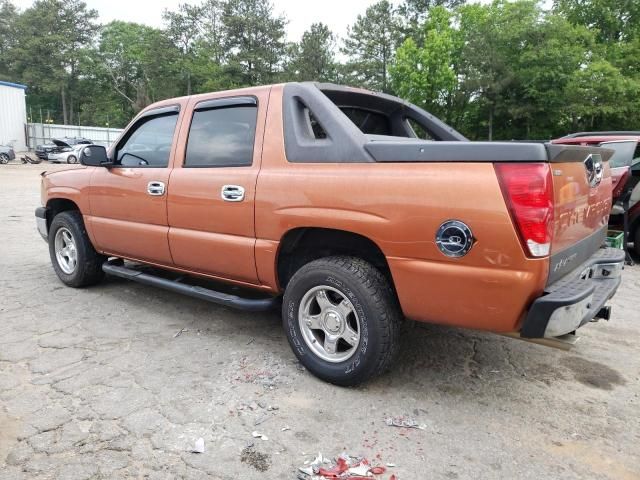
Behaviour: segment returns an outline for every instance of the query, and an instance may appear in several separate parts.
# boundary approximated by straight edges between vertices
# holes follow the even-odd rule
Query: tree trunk
[[[387,94],[387,55],[386,46],[383,46],[383,60],[382,64],[383,72],[382,70],[383,78],[382,91]]]
[[[66,125],[68,124],[68,114],[67,110],[66,93],[65,86],[62,86],[61,91],[61,98],[63,114],[63,124]]]
[[[488,140],[491,141],[493,140],[493,128],[494,112],[494,108],[492,104],[489,111],[489,125]]]
[[[191,94],[192,87],[191,82],[191,72],[189,71],[187,71],[187,96],[190,96]]]

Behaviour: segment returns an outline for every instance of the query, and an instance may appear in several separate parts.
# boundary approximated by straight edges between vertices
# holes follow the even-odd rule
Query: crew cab
[[[311,373],[338,385],[355,385],[388,369],[398,349],[399,326],[403,318],[512,335],[535,342],[564,346],[573,341],[576,330],[592,320],[610,317],[608,302],[620,285],[624,259],[623,251],[603,248],[611,202],[610,149],[529,143],[471,142],[429,113],[390,95],[328,84],[292,83],[169,99],[147,107],[131,123],[109,150],[93,144],[82,149],[79,167],[42,175],[42,206],[35,211],[38,229],[47,242],[54,270],[62,282],[74,288],[97,284],[106,273],[226,305],[256,311],[281,307],[284,329],[295,355]]]

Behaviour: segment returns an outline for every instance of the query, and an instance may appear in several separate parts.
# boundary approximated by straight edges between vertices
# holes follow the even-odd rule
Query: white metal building
[[[15,151],[24,151],[27,149],[26,144],[26,104],[25,91],[27,87],[23,85],[8,82],[0,81],[0,144],[3,145],[13,144]]]

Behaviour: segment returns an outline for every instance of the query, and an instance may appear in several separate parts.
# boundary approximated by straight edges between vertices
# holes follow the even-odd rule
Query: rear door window
[[[195,168],[210,168],[252,166],[253,156],[257,118],[257,105],[251,104],[228,105],[216,107],[214,101],[213,108],[206,108],[198,109],[194,112],[189,134],[184,166]]]

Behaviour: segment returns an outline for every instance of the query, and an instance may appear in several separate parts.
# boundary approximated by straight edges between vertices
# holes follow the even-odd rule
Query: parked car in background
[[[71,146],[62,146],[60,152],[48,154],[48,161],[54,163],[60,163],[77,164],[79,159],[82,148],[86,147],[87,143],[81,143]],[[55,140],[53,142],[59,142],[61,141]]]
[[[64,137],[60,139],[52,139],[51,143],[42,144],[37,146],[35,151],[36,156],[42,160],[48,160],[49,154],[61,153],[63,148],[68,148],[75,145],[82,144],[86,145],[94,143],[91,140],[80,137]]]
[[[634,249],[637,255],[640,256],[640,156],[633,159],[629,179],[627,183],[627,189],[631,191],[628,214],[629,218],[629,231],[628,238],[629,242],[633,243]],[[622,215],[612,215],[610,222],[611,228],[618,230],[622,230],[623,226],[623,219]]]
[[[16,157],[13,147],[5,145],[0,145],[0,164],[6,164],[11,160],[15,159]]]
[[[638,144],[640,141],[640,132],[597,132],[591,133],[583,132],[569,135],[558,139],[552,140],[553,144],[570,145],[597,146],[611,149],[616,152],[609,161],[611,172],[613,190],[612,188],[613,204],[620,197],[630,177],[630,170],[631,164],[634,158],[640,157],[640,148]]]

